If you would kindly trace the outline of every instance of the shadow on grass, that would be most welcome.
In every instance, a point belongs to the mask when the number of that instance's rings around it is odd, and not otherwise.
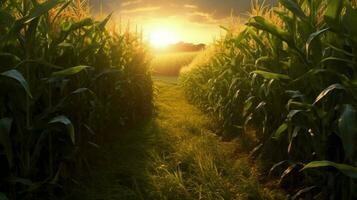
[[[259,170],[247,155],[241,153],[237,155],[237,141],[227,142],[222,142],[218,136],[209,128],[212,122],[195,107],[187,103],[182,90],[174,79],[162,77],[156,77],[155,84],[157,93],[155,97],[156,114],[151,121],[144,124],[140,124],[132,130],[123,132],[109,144],[102,148],[93,156],[98,158],[89,175],[83,178],[83,182],[73,194],[70,199],[97,200],[189,200],[202,199],[206,200],[229,199],[233,200],[284,199],[284,194],[277,190],[267,187],[259,182],[260,174]]]
[[[139,125],[131,130],[124,130],[119,134],[108,144],[99,148],[97,152],[91,156],[96,159],[95,164],[91,164],[89,174],[80,178],[81,181],[78,182],[71,195],[69,195],[67,199],[100,200],[135,200],[146,199],[147,193],[152,190],[149,181],[149,176],[147,172],[147,168],[150,157],[150,155],[155,143],[155,132],[157,132],[157,126],[151,121]]]

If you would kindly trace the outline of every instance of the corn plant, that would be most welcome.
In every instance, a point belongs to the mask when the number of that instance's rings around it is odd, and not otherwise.
[[[356,34],[356,1],[324,0],[311,1],[305,0],[279,0],[280,5],[269,10],[263,5],[257,6],[243,30],[236,34],[234,30],[229,30],[225,38],[216,42],[213,47],[215,51],[209,59],[201,64],[196,62],[190,70],[181,76],[188,98],[205,110],[209,111],[218,121],[222,128],[224,135],[239,135],[243,137],[250,132],[252,127],[256,131],[257,147],[252,150],[252,156],[259,155],[271,165],[271,174],[281,171],[280,184],[296,191],[294,198],[341,199],[357,199],[356,172],[356,152],[355,143],[357,135],[356,106]]]
[[[0,153],[1,170],[0,175],[0,197],[5,196],[11,199],[47,199],[66,194],[66,185],[79,182],[73,177],[81,171],[91,169],[89,155],[122,130],[140,121],[148,119],[151,113],[152,86],[146,49],[137,34],[126,32],[121,34],[107,31],[105,27],[112,15],[99,22],[83,14],[78,15],[79,11],[88,12],[78,5],[85,7],[85,2],[75,1],[50,0],[46,1],[28,0],[22,1],[0,1],[0,89]]]

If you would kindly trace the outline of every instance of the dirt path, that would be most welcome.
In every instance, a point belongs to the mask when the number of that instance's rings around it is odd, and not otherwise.
[[[107,199],[129,200],[141,199],[146,200],[150,199],[157,200],[186,200],[200,199],[204,200],[237,199],[283,199],[276,193],[263,187],[258,180],[259,174],[245,155],[238,156],[234,154],[238,141],[222,143],[217,136],[210,131],[212,122],[196,108],[187,102],[182,91],[175,78],[155,77],[155,100],[156,114],[151,122],[123,135],[103,150],[105,154],[105,164],[91,175],[96,179],[85,186],[84,199]]]

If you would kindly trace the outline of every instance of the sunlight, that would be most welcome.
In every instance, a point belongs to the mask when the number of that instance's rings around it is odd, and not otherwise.
[[[179,41],[177,36],[176,33],[167,29],[153,29],[155,30],[151,30],[149,34],[149,43],[155,48],[164,48],[171,44],[177,43]]]

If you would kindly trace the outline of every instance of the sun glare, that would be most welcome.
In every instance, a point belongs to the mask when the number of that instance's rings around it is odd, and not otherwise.
[[[150,31],[149,36],[149,41],[152,46],[156,48],[164,48],[171,44],[177,43],[178,42],[178,38],[176,34],[172,31],[163,29],[158,29]]]

